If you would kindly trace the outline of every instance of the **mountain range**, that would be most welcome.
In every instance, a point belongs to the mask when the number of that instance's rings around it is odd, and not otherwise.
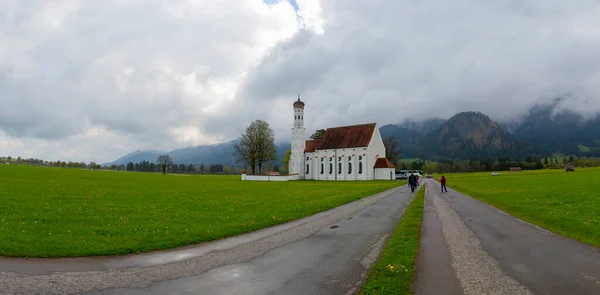
[[[592,118],[586,118],[579,114],[566,110],[559,110],[556,102],[551,104],[538,105],[531,109],[527,115],[517,121],[497,123],[484,114],[477,112],[465,112],[459,113],[448,119],[434,118],[421,121],[406,120],[399,124],[391,124],[380,127],[381,137],[394,136],[401,144],[404,158],[418,158],[430,160],[443,160],[485,158],[495,159],[501,157],[516,159],[534,155],[543,156],[559,153],[581,156],[600,156],[600,115]],[[235,159],[233,155],[233,147],[237,140],[213,145],[202,145],[169,151],[147,150],[137,150],[105,165],[115,164],[120,165],[130,162],[153,161],[161,154],[169,154],[177,164],[216,164],[235,165]],[[286,151],[291,148],[289,143],[279,143],[277,147],[278,155],[277,164],[281,165]]]

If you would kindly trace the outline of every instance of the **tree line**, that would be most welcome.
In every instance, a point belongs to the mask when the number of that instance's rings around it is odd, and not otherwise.
[[[600,158],[579,158],[571,155],[558,157],[559,156],[544,157],[528,156],[518,160],[512,160],[509,158],[500,157],[496,159],[491,159],[487,158],[483,159],[457,160],[433,161],[418,160],[407,162],[401,162],[396,166],[398,170],[422,170],[428,173],[446,173],[467,172],[500,171],[507,171],[512,167],[518,167],[524,170],[555,169],[563,169],[568,165],[574,165],[578,167],[593,167],[600,166]]]
[[[19,157],[15,158],[9,156],[5,157],[0,157],[0,164],[11,164],[24,165],[41,166],[63,168],[89,169],[98,170],[130,171],[141,172],[163,172],[156,163],[148,161],[135,162],[129,162],[124,165],[118,165],[114,164],[106,166],[102,166],[94,162],[85,163],[83,162],[61,161],[45,161],[40,159],[30,158],[23,158]],[[206,164],[195,165],[173,164],[166,167],[165,172],[174,173],[189,173],[212,174],[241,174],[242,167],[231,167],[221,164]]]

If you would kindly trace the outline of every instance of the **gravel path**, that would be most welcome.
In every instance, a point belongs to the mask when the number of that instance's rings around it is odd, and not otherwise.
[[[414,287],[416,295],[433,294],[567,294],[575,295],[600,294],[600,249],[558,235],[514,217],[493,207],[454,191],[440,193],[439,183],[427,179],[426,210],[423,221],[421,247],[419,255],[417,280]],[[427,257],[440,257],[437,262]],[[437,280],[438,276],[444,279]]]

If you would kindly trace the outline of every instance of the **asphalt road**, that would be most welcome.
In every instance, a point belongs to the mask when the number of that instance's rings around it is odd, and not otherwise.
[[[553,233],[514,217],[486,204],[452,190],[447,193],[440,193],[440,185],[436,182],[427,179],[426,203],[422,229],[421,248],[417,264],[417,276],[414,288],[416,295],[433,294],[549,294],[589,295],[600,294],[600,249]]]
[[[0,294],[352,294],[358,289],[413,196],[406,185],[297,221],[233,238],[185,248],[139,255],[96,259],[91,258],[50,260],[42,259],[0,259]]]

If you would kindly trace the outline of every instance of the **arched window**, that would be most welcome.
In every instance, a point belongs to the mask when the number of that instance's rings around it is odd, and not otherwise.
[[[309,161],[309,157],[307,157],[306,160]]]
[[[329,164],[329,174],[332,174],[333,172],[333,164],[331,161]]]
[[[338,174],[341,174],[342,172],[342,163],[340,162],[338,162]]]
[[[348,165],[348,174],[351,174],[352,172],[352,163],[349,162]]]
[[[358,174],[362,174],[363,169],[362,156],[359,156],[358,159],[359,160],[358,167]]]
[[[324,172],[324,165],[325,164],[321,163],[321,168],[320,166],[321,169],[320,174],[323,174]]]
[[[310,172],[309,168],[309,164],[307,164],[306,167],[306,174],[309,174],[309,170]]]

